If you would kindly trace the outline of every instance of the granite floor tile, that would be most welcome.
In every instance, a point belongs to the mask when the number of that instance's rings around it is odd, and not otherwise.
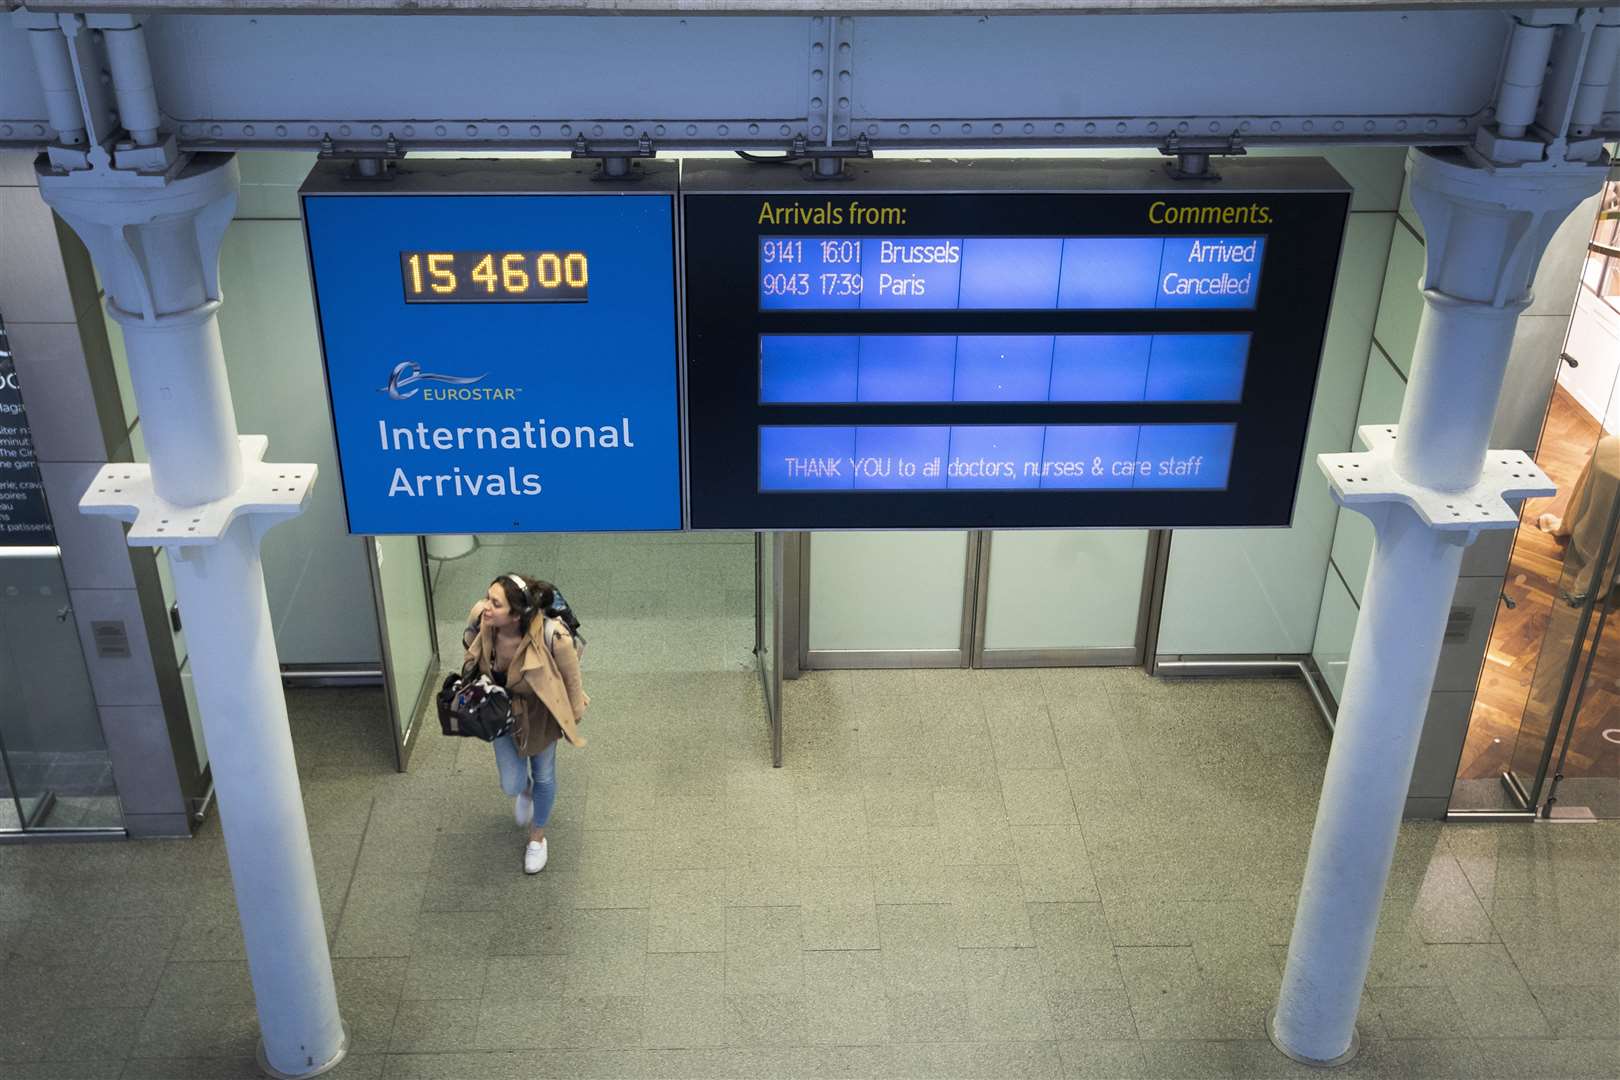
[[[727,847],[727,868],[742,868],[764,865],[797,867],[797,843],[796,818],[790,816],[786,824],[764,828],[744,827],[730,827],[726,833]]]
[[[639,996],[606,995],[576,996],[565,996],[562,1002],[561,1040],[564,1047],[574,1049],[630,1049],[639,1047],[643,1040],[644,999]]]
[[[1065,1040],[1057,1043],[1062,1071],[1060,1075],[1068,1080],[1160,1080],[1157,1074],[1148,1071],[1142,1043],[1134,1040]]]
[[[882,1045],[888,1042],[887,1007],[881,958],[873,951],[827,951],[803,953],[803,998],[806,1022],[806,1037],[809,1044],[839,1046]]]
[[[957,943],[957,924],[952,907],[945,905],[881,905],[877,910],[882,962],[888,989],[892,992],[922,992],[960,989],[962,977],[960,947]]]
[[[726,907],[791,907],[796,909],[801,903],[801,872],[796,862],[785,863],[764,863],[747,866],[732,866],[725,871],[726,889]]]
[[[1266,1038],[1255,1039],[1251,1032],[1248,1038],[1143,1041],[1144,1063],[1149,1075],[1162,1080],[1308,1080],[1320,1075],[1310,1067],[1292,1061],[1277,1051]]]
[[[482,996],[488,962],[481,948],[477,951],[465,954],[435,954],[412,956],[408,962],[401,1001],[429,1000],[477,1000]]]
[[[657,768],[651,763],[643,763],[645,775],[623,780],[597,780],[591,783],[586,798],[584,820],[587,830],[625,830],[648,831],[657,824],[653,779]]]
[[[570,952],[582,920],[576,917],[575,901],[578,891],[578,874],[548,868],[544,872],[513,881],[499,890],[498,918],[488,934],[487,954],[492,957],[560,955]]]
[[[618,942],[602,941],[587,947],[576,947],[566,959],[564,982],[566,996],[579,998],[634,997],[643,994],[649,956],[644,939]]]
[[[215,1057],[252,1056],[260,1033],[253,1003],[225,1002],[215,1004],[201,1013],[192,1001],[176,1001],[154,1004],[146,1012],[135,1043],[129,1051],[130,1057]]]
[[[992,1077],[1010,1080],[1059,1080],[1064,1076],[1062,1063],[1054,1043],[1000,1042],[943,1042],[928,1044],[902,1044],[889,1047],[882,1075],[887,1080],[981,1080]]]
[[[487,954],[490,941],[497,929],[493,919],[468,918],[454,912],[422,911],[417,914],[412,928],[409,955],[413,957],[444,957],[463,958],[482,957]]]
[[[117,1080],[124,1075],[140,1075],[125,1070],[133,1066],[122,1059],[39,1062],[8,1062],[5,1066],[6,1080]]]
[[[1538,986],[1531,988],[1557,1038],[1620,1039],[1620,984],[1611,983],[1603,986]]]
[[[797,995],[803,992],[803,954],[800,936],[800,913],[797,907],[733,907],[726,910],[725,992],[728,996]]]
[[[129,1055],[145,1033],[144,1024],[147,1010],[143,1008],[117,1008],[97,1007],[53,1012],[46,1025],[46,1034],[41,1059],[68,1061],[123,1059]]]
[[[959,951],[970,1038],[975,1041],[1030,1041],[1051,1040],[1055,1037],[1039,958],[1033,948],[965,948]]]
[[[1021,886],[1014,867],[999,866],[956,866],[947,868],[946,875],[957,932],[957,944],[969,948],[1030,948],[1035,944]]]
[[[700,800],[714,804],[714,812],[701,817],[682,816],[674,818],[662,817],[651,832],[646,865],[654,870],[704,868],[723,870],[728,866],[728,830],[719,815],[720,800]]]
[[[1029,902],[1080,902],[1097,901],[1101,898],[1092,873],[1082,830],[1078,825],[1012,825],[1010,831],[1025,898]]]
[[[723,998],[727,1045],[735,1047],[771,1047],[804,1045],[808,1039],[803,993],[733,993],[728,991]]]
[[[879,904],[941,904],[950,902],[951,896],[945,872],[944,842],[939,827],[872,827],[869,838],[875,901]]]
[[[800,867],[841,866],[868,866],[872,861],[864,806],[856,795],[854,809],[842,808],[832,812],[808,810],[802,802],[799,807],[796,843]]]
[[[430,874],[438,847],[433,834],[424,835],[420,828],[410,823],[397,823],[381,819],[370,822],[363,835],[355,872],[362,877],[393,876],[407,877]]]
[[[1469,1034],[1483,1038],[1552,1038],[1554,1031],[1530,986],[1481,983],[1477,984],[1454,984],[1448,988],[1457,1005]]]
[[[402,1001],[398,1010],[389,1049],[389,1053],[439,1053],[473,1048],[477,1033],[477,1023],[480,1005],[477,1000],[439,1000]]]
[[[1481,1059],[1481,1077],[1520,1077],[1555,1078],[1559,1080],[1612,1080],[1617,1075],[1615,1063],[1620,1062],[1620,1048],[1614,1040],[1485,1038],[1475,1044]]]
[[[997,766],[1002,769],[1042,769],[1063,767],[1050,720],[1043,700],[1007,702],[986,702],[985,719],[990,731]]]
[[[868,825],[874,827],[895,827],[937,825],[933,773],[924,754],[919,749],[901,757],[866,758],[861,764],[864,803]]]
[[[764,771],[733,772],[725,777],[725,822],[733,828],[760,829],[792,829],[796,821],[791,772],[773,769]]]
[[[867,867],[825,867],[800,870],[801,945],[804,950],[858,950],[878,948],[878,931],[872,874]]]
[[[388,1047],[402,994],[407,961],[403,958],[350,958],[333,960],[333,972],[341,1013],[350,1030],[352,1052],[359,1054],[384,1053]]]
[[[1124,988],[1105,915],[1100,904],[1028,904],[1026,908],[1042,973],[1049,988],[1073,990],[1114,990]]]
[[[945,865],[1003,865],[1015,859],[1012,837],[1001,792],[954,789],[935,790],[934,798]]]
[[[1000,779],[1007,822],[1013,826],[1056,825],[1077,825],[1079,821],[1065,771],[1059,767],[1048,769],[1000,769]]]
[[[725,943],[726,870],[720,869],[654,870],[651,875],[648,945],[649,952],[723,952]]]
[[[1381,1025],[1385,1037],[1392,1039],[1437,1039],[1466,1037],[1469,1033],[1462,1011],[1449,991],[1442,987],[1373,987],[1367,992],[1377,1011],[1376,1019]],[[1365,1026],[1376,1018],[1363,1016],[1360,1022]]]
[[[642,1036],[643,1045],[652,1049],[683,1049],[728,1046],[730,1030],[725,996],[718,993],[694,992],[650,995],[646,998]]]
[[[968,1037],[967,1005],[965,990],[926,990],[896,989],[891,980],[886,996],[889,1041],[893,1043],[921,1043],[932,1044],[965,1041]]]
[[[336,956],[356,957],[409,956],[411,952],[416,919],[427,884],[420,878],[382,877],[357,877],[351,885],[339,922],[332,953]]]
[[[1052,1020],[1055,1037],[1060,1040],[1091,1041],[1136,1039],[1137,1032],[1128,996],[1123,990],[1090,990],[1047,985],[1047,1003]]]

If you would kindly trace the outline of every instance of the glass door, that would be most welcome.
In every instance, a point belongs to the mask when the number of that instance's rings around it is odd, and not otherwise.
[[[1608,485],[1606,504],[1597,508],[1592,532],[1602,537],[1595,551],[1580,552],[1572,541],[1564,578],[1570,608],[1581,612],[1558,700],[1529,732],[1521,732],[1521,746],[1515,748],[1514,766],[1529,769],[1535,745],[1522,736],[1545,730],[1536,764],[1539,785],[1529,793],[1528,805],[1537,806],[1544,816],[1620,818],[1620,618],[1613,617],[1620,598],[1617,570],[1620,559],[1620,486]],[[1601,466],[1606,456],[1620,467],[1620,441],[1608,436],[1600,445],[1594,464]]]
[[[977,571],[977,534],[960,531],[932,532],[820,532],[808,534],[809,564],[806,647],[801,668],[914,668],[966,666],[972,622],[972,600]]]
[[[981,575],[974,667],[1136,665],[1142,660],[1153,553],[1160,533],[1146,530],[1048,531],[1000,531],[983,534],[988,572]]]
[[[1139,665],[1143,660],[1158,545],[1166,534],[1156,530],[1001,530],[960,532],[809,533],[808,572],[800,590],[807,645],[801,652],[801,668],[1041,667],[1046,666]]]
[[[420,536],[376,536],[369,540],[376,607],[383,647],[384,680],[399,770],[404,771],[413,747],[420,719],[439,671],[439,658],[425,546]]]

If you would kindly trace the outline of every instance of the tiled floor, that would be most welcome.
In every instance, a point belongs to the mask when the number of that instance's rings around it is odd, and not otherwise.
[[[1272,1051],[1261,1028],[1276,991],[1326,746],[1302,688],[1278,682],[1161,683],[1129,671],[816,673],[786,688],[786,768],[770,769],[756,680],[750,673],[594,672],[588,749],[563,751],[550,867],[534,879],[519,873],[521,845],[485,745],[426,736],[407,775],[397,775],[374,692],[295,691],[291,709],[340,997],[355,1048],[335,1077],[1281,1077],[1315,1075]],[[1615,825],[1410,825],[1404,829],[1361,1021],[1365,1050],[1342,1074],[1355,1077],[1612,1078],[1620,1073],[1620,831]],[[217,822],[191,841],[0,848],[0,1075],[7,1077],[250,1077],[256,1023]]]

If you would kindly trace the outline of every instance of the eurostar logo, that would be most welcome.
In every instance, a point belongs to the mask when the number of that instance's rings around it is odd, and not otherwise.
[[[474,377],[462,377],[422,371],[419,362],[405,361],[396,365],[391,372],[386,386],[378,389],[394,400],[405,400],[416,396],[422,389],[417,383],[436,383],[457,386],[466,386],[475,384],[487,377],[487,373]]]

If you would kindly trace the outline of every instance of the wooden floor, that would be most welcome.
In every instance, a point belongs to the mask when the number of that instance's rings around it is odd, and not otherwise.
[[[1525,501],[1504,591],[1516,607],[1498,606],[1459,771],[1459,780],[1497,777],[1511,764],[1526,782],[1532,781],[1579,614],[1563,604],[1555,611],[1565,545],[1536,526],[1541,513],[1562,514],[1567,495],[1601,433],[1599,424],[1560,386],[1555,392],[1537,460],[1559,488],[1557,497]],[[1603,738],[1605,730],[1620,729],[1620,611],[1613,612],[1606,623],[1565,769],[1566,776],[1620,776],[1620,745]],[[1537,676],[1538,661],[1547,667]],[[1541,657],[1544,642],[1549,656]]]

